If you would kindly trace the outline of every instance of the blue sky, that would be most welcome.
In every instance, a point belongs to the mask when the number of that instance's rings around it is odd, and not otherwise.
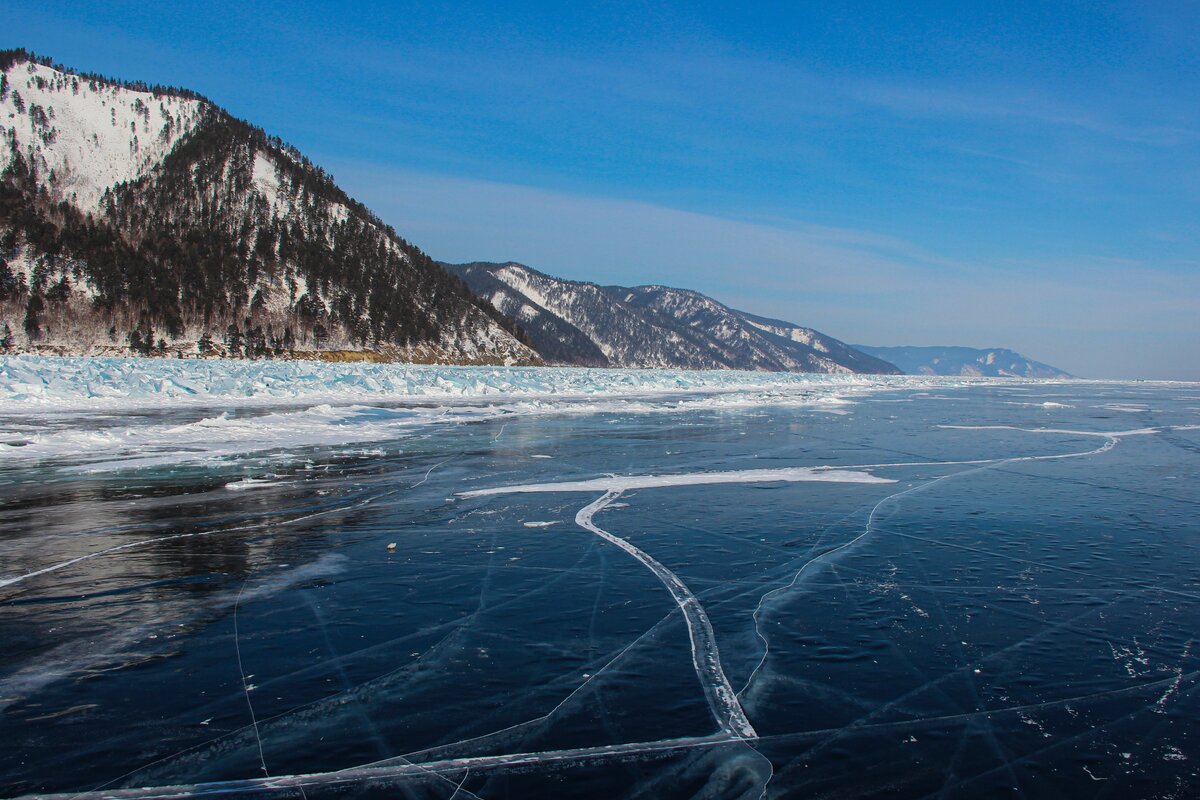
[[[1006,346],[1087,377],[1200,378],[1200,6],[1189,3],[798,3],[763,12],[741,4],[427,3],[64,3],[9,0],[3,46],[24,46],[83,70],[192,88],[299,147],[406,237],[441,260],[518,260],[559,276],[615,283],[665,283],[703,290],[734,306],[806,324],[853,343]]]

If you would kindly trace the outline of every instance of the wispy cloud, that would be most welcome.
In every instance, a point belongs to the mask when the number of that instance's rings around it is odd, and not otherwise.
[[[1125,124],[1092,108],[1085,108],[1024,87],[985,85],[974,87],[902,84],[887,82],[863,82],[850,91],[859,102],[913,116],[988,119],[1075,129],[1125,142],[1164,147],[1191,145],[1200,142],[1200,130],[1180,121],[1170,120],[1141,125]],[[1109,97],[1110,104],[1116,106],[1115,98]]]

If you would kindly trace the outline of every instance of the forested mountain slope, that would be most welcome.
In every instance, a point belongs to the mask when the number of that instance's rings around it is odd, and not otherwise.
[[[331,177],[290,147],[187,90],[124,83],[55,66],[21,51],[4,51],[0,57],[0,348],[9,352],[263,356],[313,355],[475,363],[533,363],[539,360],[514,324],[337,187]]]
[[[620,287],[559,279],[518,263],[476,263],[444,266],[462,277],[478,295],[518,322],[547,363],[587,366],[728,369],[829,373],[846,372],[894,374],[900,372],[894,366],[811,329],[738,311],[697,292],[660,286]]]

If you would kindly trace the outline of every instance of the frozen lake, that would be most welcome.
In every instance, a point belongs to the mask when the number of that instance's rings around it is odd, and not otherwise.
[[[350,379],[278,364],[266,381],[249,369],[161,364],[134,379],[136,364],[11,360],[0,365],[0,795],[156,797],[191,794],[447,798],[554,797],[1192,797],[1200,795],[1200,523],[1200,386],[683,373],[349,368]]]

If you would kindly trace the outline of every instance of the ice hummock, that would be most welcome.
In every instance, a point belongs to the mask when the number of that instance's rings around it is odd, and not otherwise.
[[[987,380],[865,375],[541,367],[476,367],[365,363],[18,356],[0,358],[0,417],[7,417],[9,430],[0,439],[0,458],[26,462],[67,459],[74,469],[97,471],[155,468],[181,463],[208,464],[258,453],[280,458],[306,448],[360,448],[405,439],[419,426],[540,414],[660,413],[770,406],[805,406],[838,412],[859,397],[889,390],[954,385]]]
[[[132,408],[180,405],[331,403],[503,397],[620,395],[625,396],[709,392],[753,392],[794,398],[808,392],[813,400],[836,401],[837,395],[881,388],[926,385],[929,379],[890,376],[710,371],[563,368],[559,367],[470,367],[377,363],[332,363],[309,361],[261,361],[21,356],[0,358],[0,414],[43,410]]]

